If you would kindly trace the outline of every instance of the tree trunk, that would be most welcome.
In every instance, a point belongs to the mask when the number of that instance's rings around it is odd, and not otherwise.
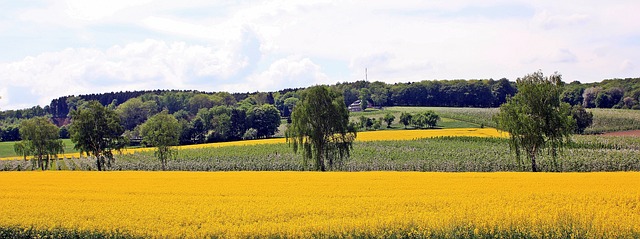
[[[536,161],[536,156],[537,155],[534,154],[530,155],[530,157],[532,166],[532,170],[533,172],[537,172],[538,171]]]
[[[102,167],[101,163],[100,156],[96,156],[96,162],[98,170],[98,171],[102,171]]]

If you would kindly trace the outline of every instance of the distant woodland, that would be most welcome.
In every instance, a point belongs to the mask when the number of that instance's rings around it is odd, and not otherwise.
[[[0,140],[5,141],[20,140],[18,126],[21,120],[39,116],[48,116],[60,128],[60,137],[68,137],[65,127],[70,123],[69,113],[89,101],[97,101],[118,113],[129,137],[136,139],[138,127],[150,117],[164,110],[173,115],[179,120],[183,128],[182,144],[235,140],[245,138],[258,138],[271,136],[279,124],[277,114],[283,119],[289,118],[292,109],[300,99],[299,92],[305,88],[299,88],[268,92],[240,93],[165,90],[115,92],[73,96],[66,96],[55,99],[47,106],[36,106],[26,109],[0,111]],[[382,82],[361,81],[346,83],[339,83],[329,86],[343,94],[346,106],[358,100],[369,103],[363,107],[410,106],[468,107],[497,107],[517,92],[515,83],[504,78],[499,80],[427,80],[419,82],[389,84]],[[594,83],[581,83],[576,81],[564,85],[563,101],[573,105],[581,105],[587,108],[601,108],[640,109],[640,78],[627,78],[606,80]]]

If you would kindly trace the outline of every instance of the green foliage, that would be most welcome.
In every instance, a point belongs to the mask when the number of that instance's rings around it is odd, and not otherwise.
[[[5,226],[0,226],[0,238],[24,239],[41,238],[65,238],[63,239],[72,238],[90,238],[121,239],[125,239],[144,238],[139,236],[134,236],[128,233],[116,230],[111,232],[91,231],[80,230],[74,229],[58,228],[38,229],[31,227]]]
[[[593,120],[593,113],[589,112],[588,112],[580,105],[574,105],[571,110],[571,114],[573,118],[576,123],[575,126],[574,133],[580,134],[584,133],[584,130],[592,124]]]
[[[400,117],[400,123],[402,123],[406,129],[409,124],[411,124],[412,120],[413,117],[411,113],[403,112]]]
[[[371,97],[371,93],[369,89],[367,88],[361,88],[359,92],[360,106],[363,112],[364,111],[368,108],[369,101]]]
[[[59,138],[59,129],[45,117],[37,117],[22,121],[20,128],[20,135],[23,140],[14,147],[16,153],[26,158],[27,155],[34,155],[33,163],[35,165],[43,170],[48,169],[50,160],[57,157],[57,154],[64,152],[64,144]]]
[[[417,128],[432,128],[436,126],[438,121],[440,120],[440,117],[433,111],[429,110],[429,111],[418,113],[417,114],[412,116],[412,120],[411,121],[416,127]]]
[[[383,118],[384,122],[386,122],[387,126],[387,128],[391,128],[391,125],[395,119],[395,116],[393,114],[389,113],[387,113]]]
[[[244,140],[249,140],[256,139],[258,134],[256,129],[252,128],[248,128],[250,129],[247,129],[242,138]]]
[[[538,171],[536,160],[537,154],[546,147],[555,160],[557,154],[557,150],[565,145],[569,140],[574,128],[575,122],[571,115],[570,105],[559,100],[563,85],[560,74],[555,74],[545,78],[541,72],[536,72],[517,80],[518,90],[517,94],[500,107],[500,111],[495,117],[498,128],[510,133],[510,145],[520,162],[520,156],[523,152],[531,163],[531,168],[534,172]]]
[[[247,115],[247,121],[250,123],[250,127],[257,130],[257,137],[262,138],[271,136],[275,134],[279,127],[281,122],[280,113],[276,107],[270,104],[264,104],[258,107],[254,107]]]
[[[127,140],[123,137],[124,129],[120,123],[120,119],[115,112],[103,106],[98,101],[90,101],[85,106],[71,112],[72,122],[69,128],[71,139],[75,144],[75,148],[81,152],[86,153],[95,157],[98,170],[104,170],[112,164],[114,159],[113,154],[113,150],[119,150],[123,148],[128,144]]]
[[[325,86],[314,86],[304,91],[302,95],[302,101],[298,103],[292,114],[292,122],[286,133],[287,141],[291,143],[295,153],[300,148],[302,148],[304,160],[313,160],[315,170],[323,171],[334,168],[334,163],[339,163],[344,158],[348,157],[352,148],[352,144],[356,137],[355,129],[349,127],[349,112],[340,93],[334,91]]]
[[[116,112],[119,115],[125,129],[126,130],[133,130],[137,126],[145,122],[148,118],[157,113],[158,109],[158,106],[155,101],[148,101],[144,102],[139,98],[133,98],[121,104],[117,107]]]
[[[157,148],[155,155],[161,161],[163,170],[165,170],[167,158],[172,155],[171,146],[179,145],[179,138],[181,134],[181,127],[177,119],[173,115],[169,115],[166,111],[160,113],[153,116],[141,126],[141,134],[143,138],[143,143],[154,146]]]

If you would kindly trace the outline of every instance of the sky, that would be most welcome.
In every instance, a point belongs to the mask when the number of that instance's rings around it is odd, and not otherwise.
[[[168,89],[240,92],[273,91],[288,88],[364,80],[366,67],[368,80],[390,83],[453,79],[516,79],[539,70],[546,75],[559,72],[565,82],[578,81],[586,83],[615,78],[640,77],[640,0],[527,1],[472,0],[388,1],[313,0],[297,1],[241,1],[71,0],[27,0],[23,1],[0,1],[0,110],[17,109],[48,105],[51,100],[62,96],[122,91]]]

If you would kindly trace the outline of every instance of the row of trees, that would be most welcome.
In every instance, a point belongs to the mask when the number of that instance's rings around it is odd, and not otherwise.
[[[561,98],[563,102],[567,102],[571,105],[581,105],[586,108],[608,108],[631,109],[640,109],[640,78],[626,78],[628,79],[606,80],[600,83],[581,84],[580,82],[576,81],[570,83],[565,86],[561,94]]]
[[[120,150],[129,144],[130,139],[141,138],[144,145],[157,147],[156,155],[161,161],[164,169],[168,158],[172,155],[170,146],[178,145],[181,140],[186,140],[190,143],[194,141],[194,137],[222,137],[239,138],[247,131],[256,133],[253,137],[266,137],[274,134],[280,123],[279,111],[272,105],[267,104],[251,109],[248,114],[244,110],[220,106],[209,109],[201,109],[196,117],[195,124],[200,123],[202,131],[195,131],[188,123],[182,122],[166,110],[151,116],[142,123],[134,128],[135,133],[126,133],[125,124],[121,122],[122,117],[117,111],[104,106],[95,100],[84,103],[70,113],[72,123],[67,127],[71,139],[75,144],[75,148],[82,153],[95,157],[98,170],[104,170],[110,167],[114,160],[114,151]],[[62,152],[63,146],[58,128],[47,117],[38,117],[22,121],[19,130],[23,140],[15,144],[15,151],[24,157],[32,154],[38,167],[44,169],[49,167],[49,161]],[[249,130],[245,130],[247,123],[256,127]]]
[[[21,120],[44,116],[52,118],[55,124],[59,126],[67,125],[70,121],[70,112],[86,102],[96,100],[102,105],[112,109],[117,109],[126,130],[132,130],[151,116],[165,110],[179,118],[187,118],[190,123],[201,109],[208,109],[218,106],[224,106],[232,108],[240,108],[247,112],[257,106],[268,104],[274,105],[283,117],[289,117],[294,107],[301,99],[300,92],[304,89],[285,89],[275,92],[235,93],[220,92],[212,93],[193,91],[166,91],[162,90],[146,91],[122,92],[61,97],[53,100],[50,105],[44,107],[36,106],[27,109],[0,111],[0,141],[14,141],[20,139],[18,131]],[[344,102],[347,106],[357,100],[361,100],[362,106],[367,107],[370,102],[375,106],[436,106],[459,107],[496,107],[505,102],[508,96],[513,96],[517,91],[516,84],[504,78],[499,80],[449,80],[388,84],[381,82],[360,81],[329,86],[332,90],[342,93]],[[584,84],[576,81],[569,84],[565,84],[561,93],[561,100],[572,105],[581,105],[585,107],[640,109],[640,78],[630,78],[626,79],[605,80],[601,82]]]
[[[516,81],[520,92],[500,106],[500,111],[494,118],[499,128],[510,133],[510,145],[519,160],[522,153],[530,160],[532,172],[538,170],[536,161],[538,153],[547,148],[553,159],[553,164],[557,166],[556,157],[558,150],[569,142],[571,134],[593,118],[581,107],[572,107],[561,99],[563,84],[559,73],[545,78],[541,72],[536,72]],[[315,86],[299,93],[300,97],[291,115],[291,122],[285,134],[288,142],[292,145],[294,152],[302,151],[305,162],[312,161],[313,169],[322,171],[330,170],[350,155],[356,135],[355,125],[349,122],[349,113],[342,95],[326,86]],[[123,135],[125,128],[120,122],[121,117],[114,111],[96,101],[90,101],[71,112],[72,123],[69,130],[76,149],[94,156],[99,170],[109,167],[113,159],[113,151],[125,147],[127,139]],[[47,167],[50,158],[60,152],[63,147],[56,133],[56,127],[45,118],[41,117],[25,121],[21,125],[20,130],[23,140],[14,148],[22,155],[33,154],[43,169]],[[182,128],[177,118],[166,110],[152,116],[139,127],[144,142],[158,148],[156,154],[165,169],[167,158],[172,154],[170,147],[179,143]],[[410,121],[415,125],[433,127],[440,117],[431,111],[414,115],[403,112],[399,119],[406,127]],[[233,109],[213,107],[208,110],[199,110],[199,119],[210,119],[204,115],[211,113],[215,117],[231,118]],[[278,112],[274,105],[265,104],[252,110],[254,116],[270,111]],[[395,117],[388,115],[379,120],[386,121],[389,127]]]

